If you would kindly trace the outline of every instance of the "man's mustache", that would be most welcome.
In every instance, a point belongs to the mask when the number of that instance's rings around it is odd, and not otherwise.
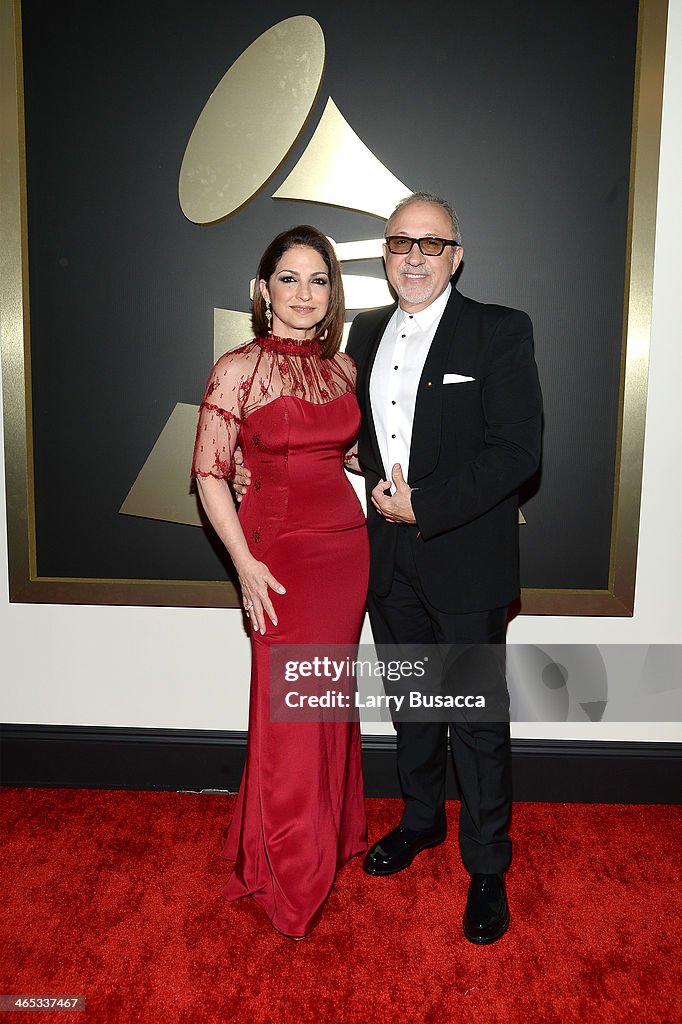
[[[432,271],[427,265],[421,266],[417,268],[412,266],[407,263],[403,263],[398,270],[399,274],[407,273],[418,274],[421,276],[432,276]]]

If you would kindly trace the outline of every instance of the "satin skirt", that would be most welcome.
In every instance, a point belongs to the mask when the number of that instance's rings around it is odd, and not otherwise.
[[[368,577],[368,542],[365,522],[351,528],[337,531],[296,529],[280,535],[263,558],[277,580],[286,587],[286,595],[272,594],[279,626],[268,623],[266,635],[252,634],[252,663],[248,745],[245,767],[233,816],[223,844],[222,857],[236,862],[223,894],[229,901],[251,895],[267,914],[276,930],[293,937],[307,934],[317,924],[338,870],[348,859],[367,850],[359,722],[272,721],[270,705],[270,656],[272,644],[357,644],[364,614]]]

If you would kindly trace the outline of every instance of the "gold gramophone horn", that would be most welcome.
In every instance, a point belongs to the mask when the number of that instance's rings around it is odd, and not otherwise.
[[[185,151],[179,177],[179,202],[185,216],[194,223],[210,223],[227,216],[247,202],[271,176],[287,155],[299,134],[316,99],[324,68],[325,44],[322,29],[316,20],[307,16],[295,16],[274,25],[254,41],[229,68],[209,98],[194,127]]]
[[[396,178],[374,155],[353,130],[330,97],[314,134],[299,161],[283,183],[274,193],[273,198],[304,200],[368,213],[386,219],[400,200],[413,191]]]

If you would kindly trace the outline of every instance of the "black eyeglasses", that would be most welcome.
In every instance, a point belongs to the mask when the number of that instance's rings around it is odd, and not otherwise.
[[[396,255],[404,255],[409,253],[416,243],[422,254],[429,256],[440,256],[448,244],[457,247],[459,243],[455,240],[428,236],[420,238],[413,238],[405,236],[395,235],[386,237],[386,242],[389,252]]]

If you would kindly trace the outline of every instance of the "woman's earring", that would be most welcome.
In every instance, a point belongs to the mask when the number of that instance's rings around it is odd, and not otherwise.
[[[271,332],[272,328],[272,319],[273,321],[271,305],[269,300],[266,300],[265,305],[265,315],[268,327],[268,331]]]

